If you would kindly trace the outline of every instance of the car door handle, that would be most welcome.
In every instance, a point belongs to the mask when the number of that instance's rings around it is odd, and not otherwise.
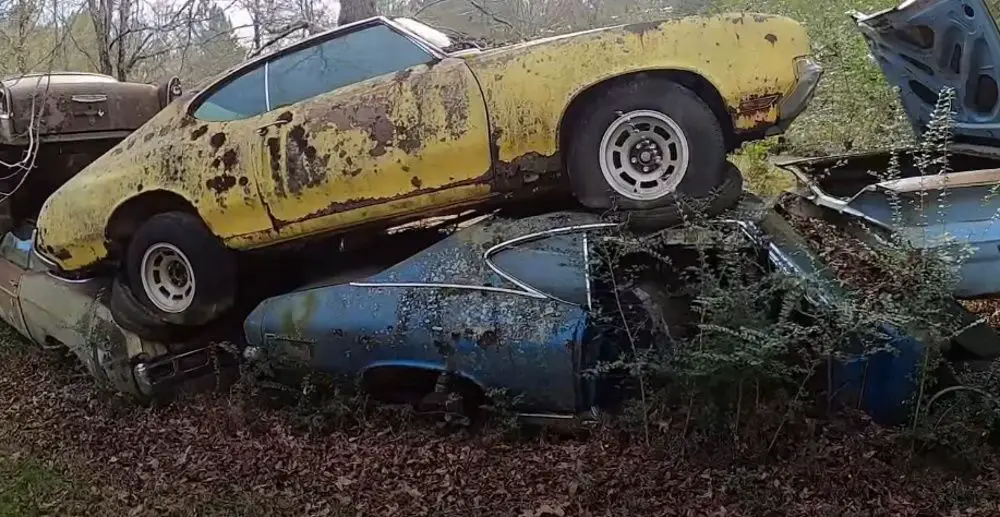
[[[279,127],[285,125],[290,121],[283,119],[279,119],[262,125],[257,128],[258,134],[263,135],[267,133],[270,127]]]

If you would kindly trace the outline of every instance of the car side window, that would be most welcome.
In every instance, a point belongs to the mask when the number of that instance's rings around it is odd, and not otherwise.
[[[385,25],[378,25],[355,31],[317,45],[276,59],[268,65],[268,77],[270,109],[276,109],[359,82],[429,62],[434,57],[409,39]]]
[[[587,273],[584,258],[584,235],[581,231],[545,237],[502,249],[490,258],[499,269],[523,283],[543,293],[568,302],[587,307]]]
[[[238,120],[252,117],[268,111],[267,107],[265,87],[265,68],[264,64],[238,77],[224,86],[202,102],[194,113],[195,118],[206,121],[223,121]]]
[[[429,62],[434,57],[414,42],[386,25],[381,24],[350,32],[299,50],[279,56],[236,78],[208,97],[194,112],[195,118],[207,121],[228,121],[248,118],[362,81]]]
[[[27,270],[31,264],[31,248],[32,244],[30,239],[20,239],[12,232],[7,232],[0,243],[0,257],[5,259],[23,269]]]

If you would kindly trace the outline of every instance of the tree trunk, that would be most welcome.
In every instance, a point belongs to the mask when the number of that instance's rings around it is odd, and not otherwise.
[[[340,0],[341,8],[338,21],[339,26],[376,16],[378,14],[376,9],[375,0]]]

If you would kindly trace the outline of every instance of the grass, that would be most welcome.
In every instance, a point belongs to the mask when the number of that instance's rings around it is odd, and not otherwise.
[[[51,509],[56,507],[80,486],[55,469],[31,458],[15,455],[9,456],[0,456],[0,517],[22,517],[50,515]]]

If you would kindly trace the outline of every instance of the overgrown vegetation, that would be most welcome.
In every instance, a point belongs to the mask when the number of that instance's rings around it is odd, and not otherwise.
[[[166,408],[111,409],[91,387],[47,369],[11,335],[0,336],[0,357],[12,366],[0,380],[0,515],[87,514],[95,498],[106,513],[181,514],[195,510],[205,515],[394,513],[448,515],[560,515],[652,513],[685,505],[697,513],[760,515],[784,504],[788,515],[831,515],[880,502],[884,511],[915,515],[918,507],[935,514],[997,514],[1000,480],[994,444],[1000,436],[1000,364],[957,362],[944,353],[953,337],[965,328],[950,309],[957,267],[969,251],[955,244],[922,251],[890,230],[879,245],[860,241],[840,226],[787,214],[830,269],[805,278],[777,271],[740,229],[690,214],[686,227],[715,237],[680,249],[669,231],[649,236],[619,235],[596,256],[603,264],[611,297],[601,297],[597,315],[621,341],[625,354],[595,370],[620,374],[623,387],[634,389],[619,418],[582,441],[526,440],[515,423],[513,400],[505,393],[491,393],[492,426],[468,434],[466,421],[441,413],[421,415],[411,409],[380,406],[342,380],[312,375],[290,386],[274,382],[271,369],[248,371],[229,394],[198,398]],[[716,4],[684,6],[688,10],[741,9],[787,14],[806,23],[827,73],[813,105],[786,137],[746,146],[735,158],[757,192],[771,198],[789,183],[767,163],[775,153],[818,154],[897,147],[911,140],[910,128],[846,11],[871,11],[893,5],[888,1],[719,0]],[[864,401],[843,394],[844,366],[891,360],[899,351],[901,332],[918,337],[925,348],[910,371],[901,355],[894,371],[912,376],[913,395],[895,431],[871,426],[854,410]],[[618,288],[640,286],[647,268],[671,272],[669,306],[683,317],[658,323],[624,310]],[[928,132],[918,141],[918,168],[925,175],[948,170],[952,93],[944,92]],[[476,17],[492,17],[506,39],[561,28],[559,11],[526,14],[510,6],[511,12],[475,12]],[[607,7],[584,25],[647,12]],[[76,470],[104,478],[110,486],[80,490]],[[950,467],[979,477],[963,481],[940,466],[942,456]],[[899,176],[898,163],[880,173],[885,180]],[[655,335],[655,346],[644,346],[637,335]],[[443,2],[437,16],[454,15]],[[59,498],[85,503],[68,508]],[[935,468],[917,468],[927,458]]]

